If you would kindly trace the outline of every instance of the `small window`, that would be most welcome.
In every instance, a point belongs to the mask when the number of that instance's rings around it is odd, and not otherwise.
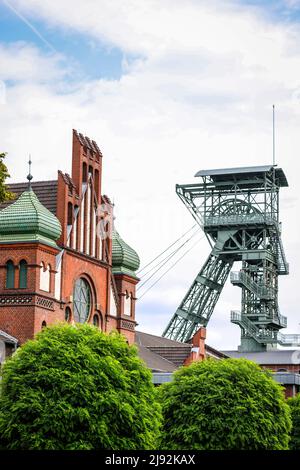
[[[66,322],[70,322],[71,318],[71,311],[70,307],[66,307],[65,312],[65,320]]]
[[[6,288],[11,289],[13,289],[15,286],[15,267],[13,261],[9,260],[6,264]]]
[[[42,261],[40,264],[40,290],[42,290],[46,292],[50,292],[50,276],[51,266],[49,265],[46,267],[44,263]]]
[[[46,321],[43,321],[42,324],[42,329],[46,327],[47,325]]]
[[[94,181],[96,196],[98,200],[99,197],[99,171],[97,170],[95,170],[95,181]]]
[[[125,293],[124,300],[124,314],[130,316],[131,316],[131,295],[130,295],[127,290]]]
[[[51,290],[51,266],[49,263],[47,267],[48,275],[48,292],[52,291]]]
[[[68,225],[72,225],[73,223],[73,206],[71,202],[68,202],[68,212],[67,223]]]
[[[25,260],[21,260],[19,266],[19,288],[27,288],[27,273],[28,269],[27,263]]]
[[[93,317],[93,325],[97,327],[99,327],[99,317],[96,313]]]
[[[82,182],[85,183],[87,182],[87,166],[85,162],[83,163],[82,172]]]

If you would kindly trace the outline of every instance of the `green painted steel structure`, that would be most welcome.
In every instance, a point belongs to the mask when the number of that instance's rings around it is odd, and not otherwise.
[[[274,347],[278,344],[289,346],[300,345],[300,335],[283,335],[278,331],[287,325],[286,317],[280,314],[278,303],[278,275],[288,275],[289,269],[281,238],[281,225],[279,221],[279,191],[281,187],[287,187],[288,183],[283,170],[272,165],[262,166],[199,171],[195,176],[200,177],[202,181],[196,184],[176,185],[176,192],[203,230],[212,248],[211,253],[164,331],[163,336],[183,342],[189,341],[199,327],[207,325],[234,263],[241,262],[241,271],[231,273],[231,282],[241,288],[242,294],[241,312],[231,312],[231,321],[241,327],[241,350],[263,350],[270,346]]]

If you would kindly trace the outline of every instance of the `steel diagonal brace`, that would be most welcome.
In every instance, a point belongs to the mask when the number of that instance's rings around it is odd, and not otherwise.
[[[187,342],[201,326],[206,326],[213,312],[215,307],[233,264],[234,259],[220,257],[220,252],[224,244],[219,241],[216,244],[207,260],[201,269],[173,317],[162,335],[178,341]],[[227,233],[227,239],[229,234]]]

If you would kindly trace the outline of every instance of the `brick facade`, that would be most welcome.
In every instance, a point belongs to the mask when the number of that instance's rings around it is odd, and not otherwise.
[[[298,364],[272,364],[268,365],[266,364],[261,366],[262,368],[270,370],[276,373],[281,373],[279,372],[285,373],[300,374],[300,365]],[[298,392],[299,394],[300,389],[299,385],[293,384],[289,384],[285,383],[284,386],[285,397],[288,398],[294,397]]]
[[[136,285],[139,281],[127,275],[116,274],[114,277],[115,283],[116,288],[119,300],[119,310],[118,329],[122,330],[125,334],[131,344],[133,344],[135,340],[135,328],[136,324],[135,317],[136,290]],[[125,306],[125,302],[129,300],[130,310],[126,312]]]
[[[195,334],[192,339],[192,346],[191,351],[189,355],[184,362],[184,365],[188,365],[196,361],[201,361],[205,359],[206,359],[205,341],[206,337],[206,329],[205,327],[201,327]]]
[[[68,321],[74,323],[74,286],[77,279],[84,279],[88,284],[91,292],[90,309],[87,323],[93,323],[97,320],[101,329],[107,332],[116,329],[125,335],[130,344],[134,342],[136,287],[137,279],[127,275],[120,274],[114,277],[112,273],[112,239],[108,235],[111,231],[113,208],[108,198],[101,194],[102,182],[102,154],[96,143],[73,130],[72,175],[65,174],[59,171],[57,182],[36,183],[40,192],[44,189],[43,197],[50,208],[55,208],[54,212],[62,227],[62,232],[55,248],[39,242],[0,244],[0,329],[17,339],[20,345],[33,337],[43,326],[65,321],[66,308],[70,314]],[[24,259],[27,264],[27,287],[19,289],[19,262]],[[7,261],[12,261],[15,267],[15,284],[13,288],[6,288]],[[130,315],[124,315],[124,297],[130,295]],[[49,289],[41,290],[42,283],[41,276],[49,276]],[[51,197],[56,197],[56,201],[48,201],[45,192],[52,188]],[[10,186],[11,190],[21,192],[22,184]],[[100,221],[104,222],[102,232],[98,231]]]
[[[273,371],[274,372],[288,372],[300,374],[300,364],[272,364],[270,365],[262,365],[262,367]]]

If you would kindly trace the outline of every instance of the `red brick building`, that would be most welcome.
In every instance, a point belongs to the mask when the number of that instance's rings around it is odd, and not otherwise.
[[[139,258],[136,252],[123,241],[117,232],[113,230],[113,207],[109,199],[102,194],[102,154],[97,144],[93,141],[74,130],[73,135],[72,168],[71,176],[60,171],[56,180],[36,182],[31,183],[31,175],[27,183],[12,184],[8,187],[16,196],[15,200],[1,206],[0,217],[0,341],[6,350],[31,338],[44,326],[60,321],[92,323],[106,332],[116,329],[124,334],[130,343],[134,343],[136,287],[138,281],[135,272],[139,267]]]
[[[292,397],[296,395],[300,392],[300,349],[275,349],[271,350],[256,352],[224,351],[223,353],[232,358],[242,358],[250,360],[258,364],[263,368],[271,371],[275,380],[284,386],[286,398]]]

